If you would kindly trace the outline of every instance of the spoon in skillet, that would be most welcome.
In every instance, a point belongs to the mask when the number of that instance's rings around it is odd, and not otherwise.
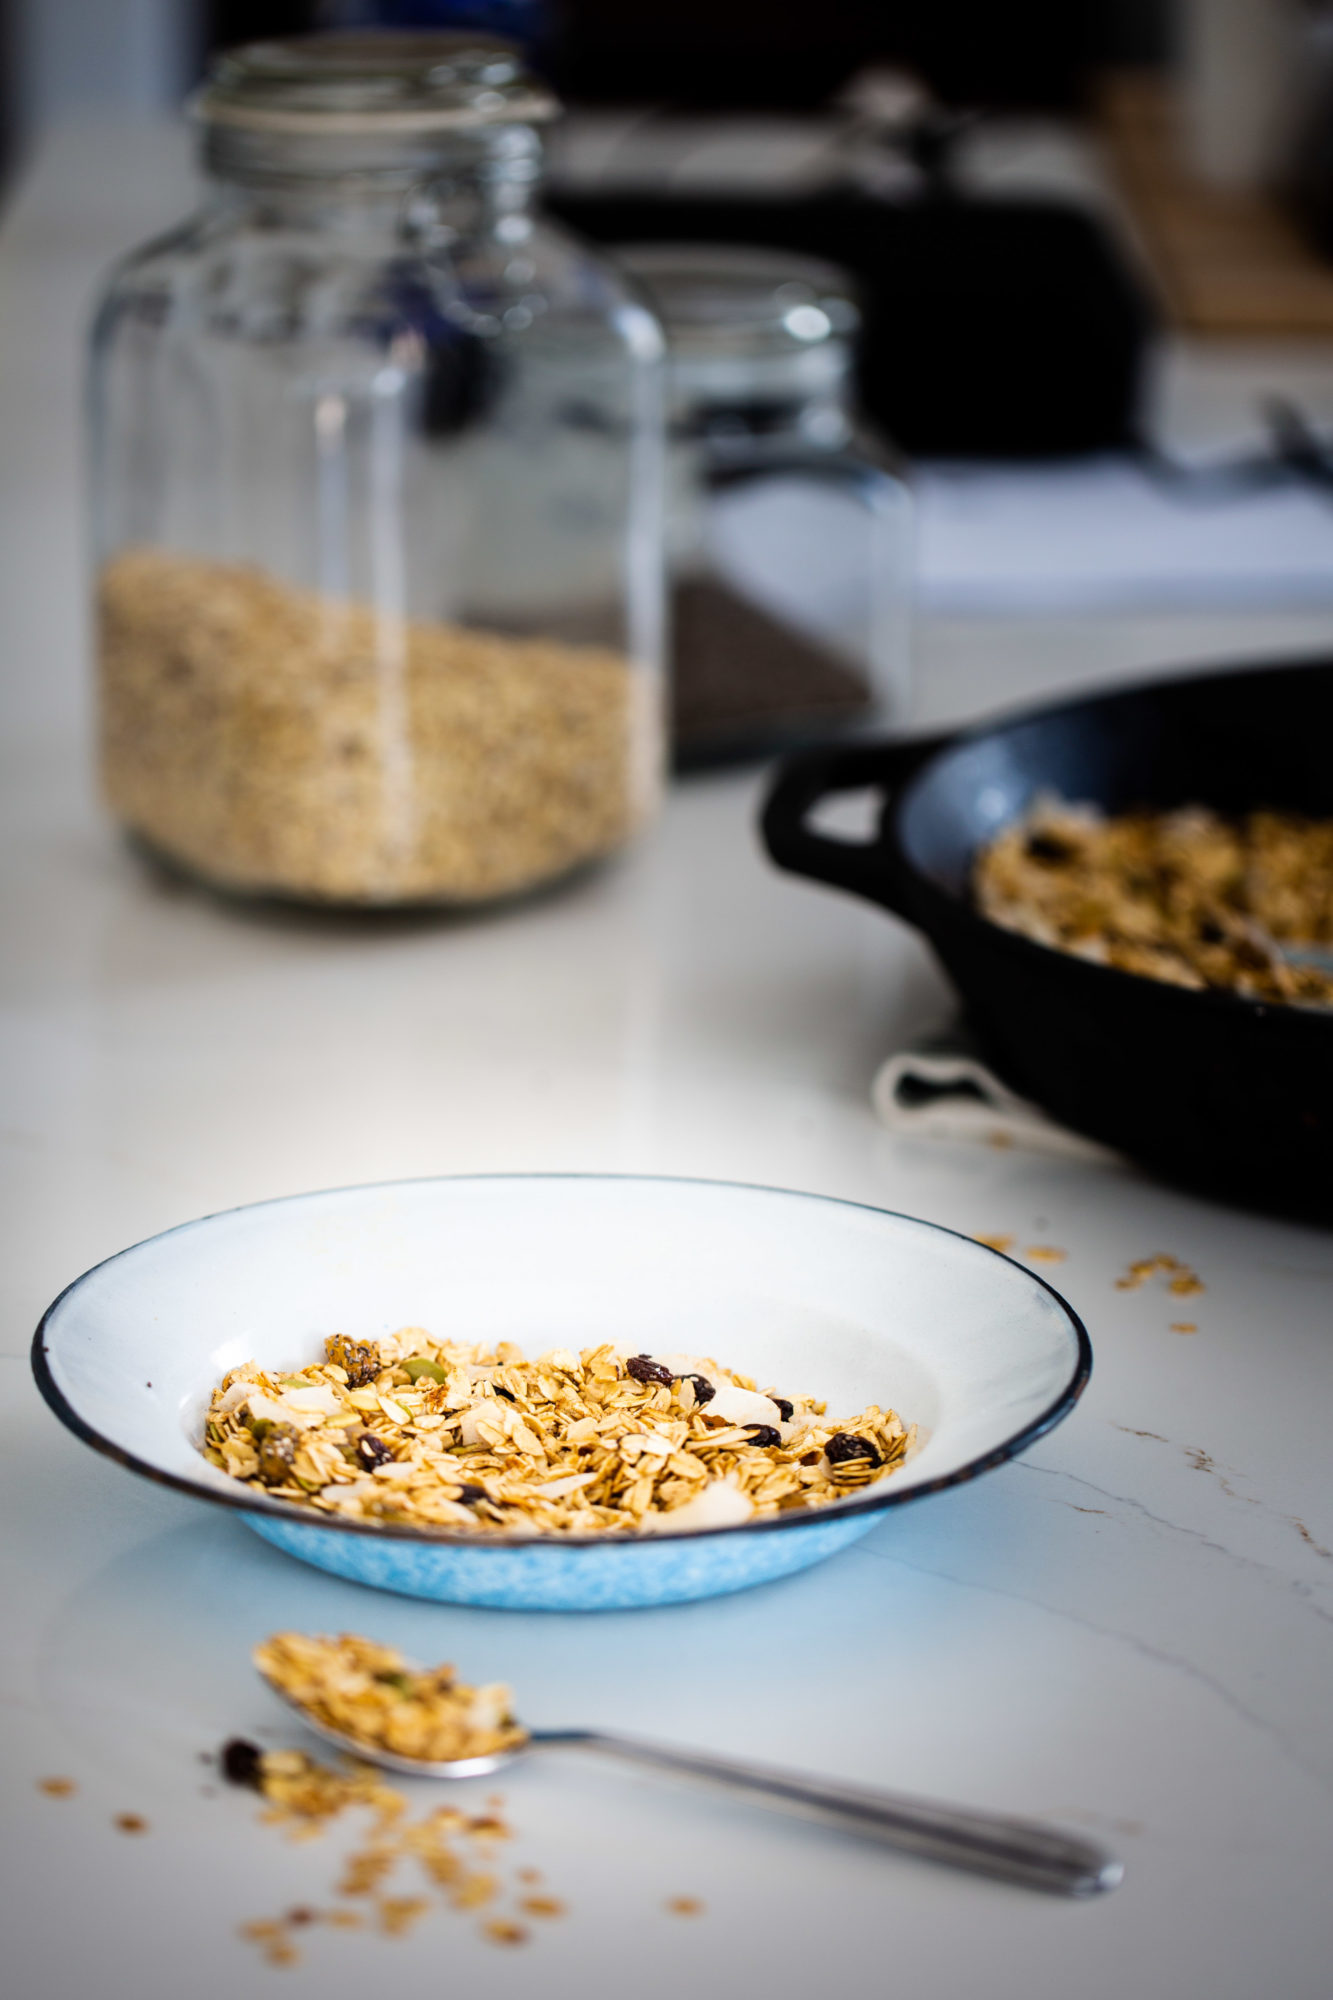
[[[306,1727],[348,1755],[398,1773],[445,1779],[468,1779],[492,1775],[533,1750],[580,1749],[745,1796],[766,1807],[823,1823],[933,1860],[1055,1893],[1083,1898],[1116,1888],[1123,1876],[1123,1864],[1098,1843],[1034,1821],[939,1804],[878,1789],[812,1777],[775,1767],[681,1749],[597,1729],[531,1730],[517,1746],[483,1755],[435,1761],[403,1755],[339,1730],[318,1717],[261,1669],[261,1677],[301,1718]]]

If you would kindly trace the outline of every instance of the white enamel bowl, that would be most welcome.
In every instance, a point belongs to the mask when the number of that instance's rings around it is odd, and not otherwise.
[[[765,1581],[820,1561],[868,1530],[883,1511],[973,1477],[1013,1456],[1070,1412],[1088,1378],[1092,1358],[1085,1329],[1067,1304],[1037,1276],[971,1240],[918,1220],[827,1198],[723,1183],[622,1177],[517,1176],[415,1181],[311,1194],[253,1205],[184,1225],[118,1254],[76,1280],[49,1308],[34,1339],[33,1368],[47,1402],[71,1431],[133,1471],[240,1512],[254,1531],[295,1556],[359,1582],[430,1599],[529,1609],[621,1608],[701,1597]],[[921,1447],[902,1469],[862,1495],[808,1515],[790,1513],[720,1530],[630,1539],[479,1538],[337,1521],[262,1496],[206,1463],[198,1447],[210,1390],[227,1370],[249,1359],[288,1369],[321,1357],[327,1334],[372,1338],[408,1323],[465,1341],[513,1340],[529,1354],[614,1340],[637,1350],[705,1353],[781,1392],[818,1395],[838,1417],[876,1402],[919,1424]]]

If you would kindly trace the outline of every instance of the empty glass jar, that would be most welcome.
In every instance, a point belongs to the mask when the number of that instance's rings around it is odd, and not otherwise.
[[[617,251],[663,323],[667,338],[669,393],[668,514],[674,736],[678,761],[686,764],[763,751],[875,717],[901,723],[906,718],[911,557],[910,497],[892,452],[859,422],[852,401],[853,345],[860,321],[848,279],[832,266],[786,253],[738,247],[643,245]]]
[[[221,56],[194,105],[209,191],[199,214],[135,254],[112,276],[96,318],[91,365],[103,785],[114,813],[155,850],[223,887],[354,905],[476,901],[523,890],[619,847],[654,809],[661,772],[661,332],[616,269],[534,217],[542,123],[555,109],[506,45],[471,36],[374,34],[264,43]]]

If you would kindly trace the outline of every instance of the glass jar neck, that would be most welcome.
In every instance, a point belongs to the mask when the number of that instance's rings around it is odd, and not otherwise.
[[[851,437],[851,351],[845,342],[830,342],[810,351],[763,356],[681,354],[678,350],[669,355],[669,414],[671,435],[676,441],[701,443],[716,453],[799,447],[838,449]]]
[[[206,177],[224,195],[260,210],[268,221],[306,228],[362,228],[390,222],[434,242],[495,231],[507,236],[525,233],[544,162],[540,136],[532,125],[501,124],[465,132],[293,134],[219,125],[206,128],[202,161]]]

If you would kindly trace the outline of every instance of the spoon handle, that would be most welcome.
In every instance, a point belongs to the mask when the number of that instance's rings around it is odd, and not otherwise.
[[[1123,1876],[1123,1864],[1098,1843],[1034,1821],[945,1805],[853,1784],[810,1778],[795,1772],[673,1748],[612,1733],[578,1730],[534,1732],[533,1745],[583,1748],[641,1766],[752,1796],[768,1807],[825,1823],[939,1861],[1033,1887],[1073,1896],[1086,1896],[1115,1888]]]

